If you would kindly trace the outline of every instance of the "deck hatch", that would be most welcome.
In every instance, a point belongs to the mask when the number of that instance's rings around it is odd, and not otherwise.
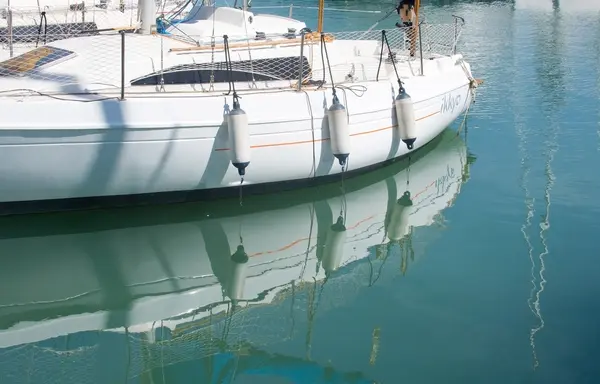
[[[253,81],[290,80],[298,79],[300,67],[299,57],[275,57],[275,58],[235,61],[231,62],[231,80],[235,82]],[[197,84],[210,83],[210,78],[213,74],[215,83],[227,83],[230,78],[225,61],[212,64],[208,63],[184,64],[164,69],[162,76],[165,84]],[[161,77],[160,71],[131,80],[131,85],[135,86],[142,85],[159,85]],[[303,78],[309,77],[311,71],[310,65],[307,58],[303,56]]]

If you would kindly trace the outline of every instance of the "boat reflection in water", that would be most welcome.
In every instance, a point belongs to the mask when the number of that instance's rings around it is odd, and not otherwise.
[[[159,207],[15,217],[0,221],[1,264],[0,281],[0,376],[11,382],[46,383],[68,381],[112,383],[151,377],[155,383],[200,380],[194,382],[220,382],[233,374],[240,383],[245,375],[261,374],[261,382],[269,382],[267,376],[284,377],[302,371],[303,382],[369,382],[358,373],[338,373],[331,365],[311,361],[311,325],[304,331],[294,328],[295,317],[312,320],[316,310],[326,311],[344,302],[350,304],[358,288],[373,285],[389,255],[399,248],[401,265],[389,266],[405,272],[413,249],[410,244],[418,234],[415,228],[433,224],[441,211],[453,203],[468,175],[470,158],[463,140],[450,130],[410,158],[386,167],[378,171],[315,188],[244,199],[242,207],[238,201]],[[289,338],[301,339],[305,349],[301,358],[274,354],[269,346]],[[319,301],[325,286],[342,293],[337,300]]]

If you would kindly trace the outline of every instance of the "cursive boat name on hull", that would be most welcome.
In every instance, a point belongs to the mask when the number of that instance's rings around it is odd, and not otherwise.
[[[454,113],[455,109],[459,106],[461,99],[461,95],[452,95],[452,93],[447,93],[449,94],[444,95],[442,99],[442,102],[440,112],[443,114],[450,113]]]
[[[446,173],[445,175],[438,177],[436,181],[435,182],[435,187],[437,188],[437,192],[438,196],[444,194],[447,190],[449,186],[453,181],[456,177],[456,173],[454,168],[449,166],[447,166]]]

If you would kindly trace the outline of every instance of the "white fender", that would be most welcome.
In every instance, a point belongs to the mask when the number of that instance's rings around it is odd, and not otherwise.
[[[406,191],[401,198],[397,200],[396,204],[393,205],[387,232],[387,236],[390,241],[399,241],[408,233],[409,225],[409,217],[413,209],[413,205],[409,191]]]
[[[397,121],[397,128],[398,128],[400,137],[409,150],[413,149],[413,145],[417,137],[415,116],[414,111],[414,106],[411,97],[406,93],[404,89],[401,89],[394,102]]]
[[[238,245],[236,252],[231,257],[230,271],[229,278],[226,289],[227,296],[233,301],[241,300],[243,297],[248,261],[248,257],[244,249],[243,245]]]
[[[247,114],[239,106],[234,103],[234,107],[227,116],[230,153],[232,165],[237,168],[240,176],[245,175],[245,168],[249,165],[251,152],[249,128]]]
[[[346,110],[345,108],[338,100],[335,96],[333,102],[327,112],[328,116],[328,123],[330,134],[330,140],[332,152],[342,166],[345,164],[350,152],[351,141]]]
[[[344,246],[347,234],[345,225],[343,223],[343,217],[339,216],[335,224],[331,225],[327,233],[326,241],[323,252],[322,265],[327,275],[332,272],[333,272],[339,268],[342,259]]]

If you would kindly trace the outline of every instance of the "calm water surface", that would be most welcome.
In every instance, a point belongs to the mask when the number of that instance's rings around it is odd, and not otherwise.
[[[417,156],[371,174],[312,189],[267,197],[245,198],[243,208],[235,200],[220,203],[13,218],[0,220],[0,383],[517,383],[597,383],[600,379],[600,271],[598,239],[600,227],[600,3],[593,1],[425,1],[422,12],[429,21],[451,21],[451,13],[465,17],[467,23],[460,48],[472,65],[476,77],[485,79],[461,135],[455,135],[459,122]],[[327,7],[384,11],[384,13],[327,12],[329,30],[365,30],[388,11],[388,2],[331,1]],[[315,19],[315,10],[295,8],[294,17]],[[281,1],[255,1],[255,6],[286,4]],[[402,205],[404,192],[410,192],[413,206]],[[296,1],[297,6],[316,6],[316,1]],[[396,21],[394,16],[380,24],[390,28]],[[338,216],[347,230],[339,231]]]

